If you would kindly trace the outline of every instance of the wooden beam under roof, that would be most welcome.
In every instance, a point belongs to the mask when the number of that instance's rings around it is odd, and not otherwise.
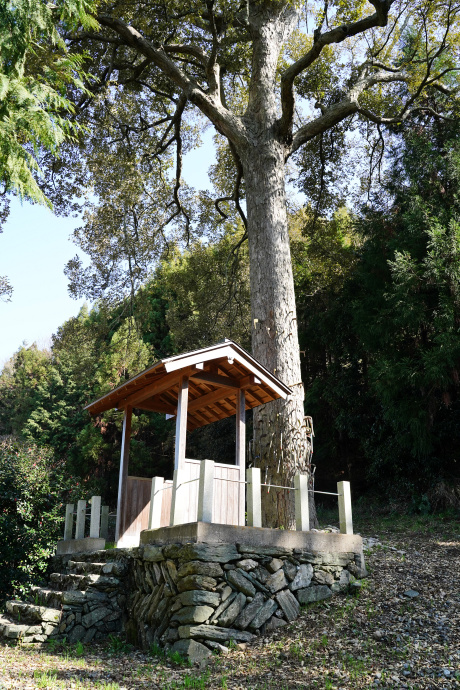
[[[213,373],[211,372],[199,371],[192,375],[192,380],[210,384],[216,386],[236,388],[236,389],[240,388],[240,381],[237,379]]]
[[[176,415],[176,406],[155,398],[153,399],[149,399],[139,403],[138,409],[162,413],[170,414],[174,416]]]
[[[226,389],[220,388],[215,391],[213,391],[203,396],[194,399],[189,402],[188,408],[189,412],[192,412],[215,402],[231,395],[235,395],[235,390],[231,388]]]
[[[162,376],[160,380],[154,382],[144,387],[138,392],[118,401],[117,406],[119,408],[125,408],[128,404],[134,407],[151,397],[158,395],[179,382],[182,376],[187,375],[192,371],[195,371],[195,367],[192,366],[185,369],[173,372]]]

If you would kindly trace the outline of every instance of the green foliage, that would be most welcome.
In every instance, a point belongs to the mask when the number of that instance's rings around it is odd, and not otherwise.
[[[332,427],[327,450],[329,457],[338,459],[341,467],[347,464],[355,483],[366,476],[380,487],[415,495],[415,505],[426,511],[427,503],[423,498],[441,481],[454,482],[458,474],[459,405],[458,401],[460,356],[459,339],[460,308],[459,157],[456,127],[437,124],[415,131],[409,128],[403,132],[403,149],[394,153],[394,166],[385,191],[393,196],[393,204],[388,208],[387,198],[368,207],[354,227],[361,239],[351,271],[338,294],[329,289],[325,299],[307,301],[310,310],[303,336],[323,359],[309,375],[312,381],[307,396],[307,406],[316,418],[319,434]]]
[[[50,206],[35,177],[41,173],[37,156],[42,147],[55,155],[65,139],[78,131],[78,127],[65,118],[63,114],[75,112],[72,103],[65,95],[65,90],[68,85],[84,90],[83,54],[70,55],[56,29],[57,23],[68,30],[80,23],[93,29],[96,25],[90,14],[93,3],[83,0],[73,0],[54,4],[41,2],[37,0],[1,0],[0,8],[0,180],[6,192],[14,191],[21,196]],[[55,45],[56,50],[51,54],[46,45]]]
[[[249,268],[247,245],[238,246],[244,236],[241,228],[235,229],[229,224],[219,241],[209,244],[197,242],[185,252],[176,251],[165,260],[155,275],[153,285],[162,287],[168,302],[167,312],[165,316],[177,351],[184,351],[209,345],[226,337],[234,339],[245,347],[250,347]]]
[[[49,556],[53,553],[57,539],[61,537],[64,516],[63,505],[70,482],[65,472],[64,463],[54,459],[51,452],[33,444],[29,444],[10,438],[0,440],[0,561],[0,601],[14,594],[20,595],[26,591],[30,584],[44,576]]]
[[[118,656],[127,653],[132,647],[123,638],[118,635],[110,634],[108,638],[110,654],[114,656]]]

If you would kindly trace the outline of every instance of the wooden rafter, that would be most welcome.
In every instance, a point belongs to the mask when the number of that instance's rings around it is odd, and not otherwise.
[[[181,377],[190,373],[195,368],[191,367],[188,367],[184,370],[175,371],[162,377],[159,381],[154,382],[143,388],[137,393],[135,393],[118,401],[117,408],[123,408],[128,405],[135,406],[150,398],[163,392],[180,381]]]

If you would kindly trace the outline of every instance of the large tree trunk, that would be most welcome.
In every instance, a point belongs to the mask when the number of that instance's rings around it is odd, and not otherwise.
[[[290,387],[292,392],[289,400],[276,402],[256,408],[254,416],[254,464],[261,468],[262,482],[292,488],[295,474],[309,472],[310,450],[304,417],[304,392],[301,376],[294,287],[288,230],[285,191],[285,145],[278,133],[278,105],[275,98],[277,65],[281,48],[298,20],[295,8],[291,3],[253,0],[249,3],[249,20],[253,42],[252,70],[247,111],[243,119],[247,122],[247,143],[238,150],[244,173],[248,220],[253,355]],[[263,488],[263,525],[291,529],[295,524],[294,491]],[[316,523],[313,498],[311,493],[312,517]]]
[[[249,241],[253,355],[290,387],[293,393],[288,401],[277,401],[256,409],[254,416],[254,464],[261,468],[262,482],[284,486],[293,486],[294,474],[310,472],[310,448],[304,417],[304,391],[301,378],[295,299],[286,210],[284,168],[284,146],[269,136],[266,141],[246,151],[242,158],[246,188]],[[294,507],[294,492],[275,489],[263,489],[263,526],[293,527],[295,518]],[[316,521],[313,498],[311,493],[311,520]]]

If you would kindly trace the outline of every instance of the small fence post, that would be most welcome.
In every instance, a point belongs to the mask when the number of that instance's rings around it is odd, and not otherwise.
[[[72,538],[74,519],[74,504],[66,504],[65,522],[64,535],[64,540],[71,540]]]
[[[84,537],[85,528],[86,506],[86,500],[79,500],[77,506],[77,515],[76,524],[75,539],[83,539]]]
[[[198,500],[197,521],[212,523],[214,484],[214,461],[206,459],[201,461],[200,467],[199,484]]]
[[[101,514],[100,535],[102,539],[108,540],[108,524],[109,510],[109,506],[102,506],[101,510]]]
[[[93,496],[91,499],[91,507],[90,530],[90,538],[99,538],[100,534],[100,528],[101,506],[101,496]]]
[[[186,475],[184,469],[175,469],[173,476],[172,498],[171,502],[170,525],[171,526],[182,524],[184,493],[184,487],[181,483],[187,479],[185,479]]]
[[[246,470],[247,488],[247,520],[248,526],[258,527],[262,527],[261,508],[261,473],[260,468],[250,468]]]
[[[161,525],[161,517],[164,483],[164,478],[156,476],[152,478],[151,491],[150,505],[148,529],[158,529]]]
[[[351,497],[350,482],[347,481],[337,482],[339,514],[340,532],[343,534],[353,534],[352,512],[351,503]]]
[[[296,527],[296,531],[309,531],[310,527],[309,520],[309,479],[308,475],[297,474],[294,478],[295,496],[295,505]]]

